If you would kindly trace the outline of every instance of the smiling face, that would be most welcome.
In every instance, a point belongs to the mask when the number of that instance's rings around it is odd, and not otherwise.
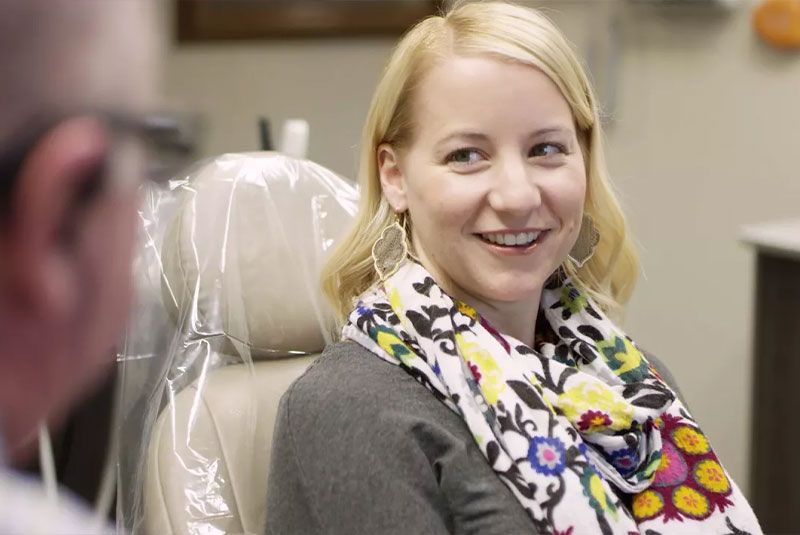
[[[566,258],[579,232],[586,189],[586,174],[584,160],[570,107],[555,84],[537,68],[487,57],[455,57],[439,63],[429,71],[418,87],[412,105],[413,132],[407,147],[393,147],[385,143],[377,149],[383,193],[396,211],[407,210],[412,222],[412,244],[422,264],[450,294],[469,303],[502,327],[504,314],[524,315],[535,320],[542,285]]]

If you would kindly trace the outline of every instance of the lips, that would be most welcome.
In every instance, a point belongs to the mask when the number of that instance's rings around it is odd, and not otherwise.
[[[476,235],[483,240],[491,244],[505,247],[524,248],[528,247],[537,242],[546,231],[529,231],[527,232],[503,232],[479,233]]]

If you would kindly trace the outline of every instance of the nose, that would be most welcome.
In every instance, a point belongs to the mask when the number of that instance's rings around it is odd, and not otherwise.
[[[517,156],[502,159],[501,165],[496,166],[496,174],[493,178],[491,189],[488,195],[488,202],[492,209],[499,213],[505,213],[513,216],[526,215],[541,205],[542,199],[539,187],[526,160]]]

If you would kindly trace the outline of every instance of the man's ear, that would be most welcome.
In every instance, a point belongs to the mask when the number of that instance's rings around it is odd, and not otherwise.
[[[75,206],[91,181],[96,181],[105,158],[107,143],[105,131],[101,123],[94,119],[83,117],[63,121],[46,133],[29,152],[17,177],[6,228],[0,230],[3,260],[0,291],[14,301],[12,305],[24,313],[49,316],[73,310],[76,304],[81,265],[69,241],[80,221]]]
[[[388,143],[381,143],[377,149],[377,158],[378,168],[382,190],[384,195],[392,207],[397,212],[403,212],[408,209],[405,177],[400,166],[399,156],[395,148]]]

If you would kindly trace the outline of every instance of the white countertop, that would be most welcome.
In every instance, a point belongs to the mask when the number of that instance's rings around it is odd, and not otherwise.
[[[800,259],[800,218],[788,220],[750,225],[742,227],[740,235],[742,241],[757,248],[777,255],[791,257]]]

